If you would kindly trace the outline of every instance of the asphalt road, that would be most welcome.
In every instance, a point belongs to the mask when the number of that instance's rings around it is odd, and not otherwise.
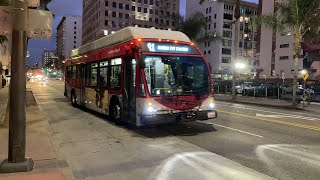
[[[136,130],[128,129],[127,130],[149,138],[153,138],[162,137],[168,134],[179,138],[187,142],[241,164],[276,179],[311,179],[318,180],[320,176],[320,115],[307,113],[309,112],[269,108],[221,102],[216,102],[216,108],[219,113],[218,118],[213,120],[198,122],[184,123],[173,125],[164,125],[156,127]],[[65,102],[63,96],[64,84],[60,81],[51,80],[46,86],[35,84],[31,86],[35,93],[38,102],[43,109],[47,108],[46,104],[57,102]],[[67,108],[61,109],[61,111],[67,111],[71,105],[66,103]],[[92,112],[86,112],[85,113],[92,114]],[[59,121],[58,119],[51,118],[54,120]]]

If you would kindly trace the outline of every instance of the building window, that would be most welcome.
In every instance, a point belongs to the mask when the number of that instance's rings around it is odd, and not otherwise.
[[[208,14],[208,8],[206,8],[206,14]]]
[[[153,5],[154,4],[153,1],[154,0],[150,0],[150,5]]]
[[[74,24],[77,24],[76,20],[75,22],[74,20]]]
[[[116,12],[112,12],[112,17],[116,17]]]
[[[108,26],[108,20],[105,20],[105,26]]]
[[[206,51],[204,51],[204,55],[206,55]]]
[[[211,24],[208,25],[208,30],[211,30]]]
[[[74,36],[74,39],[76,39],[76,36]]]
[[[281,56],[280,55],[279,60],[285,60],[289,59],[289,56]]]
[[[156,1],[156,6],[159,6],[159,1]]]
[[[113,2],[113,8],[116,8],[116,2]]]
[[[74,31],[74,34],[76,34],[76,31]]]
[[[214,23],[214,28],[216,28],[216,23]]]
[[[157,10],[155,10],[155,15],[158,15],[159,13],[159,11]]]
[[[282,44],[281,43],[280,48],[289,48],[289,44]]]
[[[211,13],[212,8],[210,6],[209,9],[209,13]]]
[[[230,31],[225,31],[224,29],[223,33],[223,37],[226,37],[231,38],[232,36],[232,32]]]
[[[76,30],[76,27],[73,28]]]
[[[123,18],[123,13],[119,13],[119,18]]]
[[[211,54],[211,50],[210,51],[209,49],[208,54]]]
[[[231,49],[223,48],[222,49],[222,54],[231,55]]]
[[[144,8],[144,13],[148,13],[148,9],[146,8]]]
[[[224,19],[228,20],[232,20],[233,19],[233,15],[231,14],[224,13]]]
[[[141,12],[141,7],[138,7],[138,12]]]
[[[125,19],[129,19],[129,14],[125,14]]]
[[[108,6],[108,1],[105,1],[105,6]]]
[[[138,0],[138,3],[142,3],[142,0]]]
[[[108,16],[108,10],[105,10],[105,16]]]
[[[144,4],[148,4],[148,0],[144,0]]]
[[[231,62],[231,57],[222,57],[222,63],[227,63],[227,64]]]
[[[136,6],[132,6],[132,11],[135,11],[136,8],[134,7]]]
[[[129,5],[127,3],[125,6],[126,11],[127,10],[129,10]]]
[[[119,3],[119,9],[123,9],[123,3]]]
[[[217,19],[217,14],[214,14],[214,19]]]

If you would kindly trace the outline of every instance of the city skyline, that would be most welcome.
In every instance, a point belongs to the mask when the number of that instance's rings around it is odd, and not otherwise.
[[[53,1],[48,5],[49,9],[53,12],[55,16],[53,20],[53,28],[52,26],[53,33],[52,37],[49,39],[32,39],[29,41],[28,50],[30,53],[30,58],[29,65],[33,65],[34,63],[39,61],[40,64],[41,62],[42,54],[43,50],[56,50],[56,28],[59,23],[64,15],[82,15],[82,0],[64,0],[63,2],[61,1]],[[185,16],[185,5],[186,0],[181,0],[180,7],[180,13]],[[258,3],[258,0],[244,0],[249,2]]]

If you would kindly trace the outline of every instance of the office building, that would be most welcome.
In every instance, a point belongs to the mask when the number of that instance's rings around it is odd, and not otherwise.
[[[179,14],[179,8],[180,0],[119,0],[115,1],[105,0],[83,0],[83,34],[82,36],[83,40],[82,44],[86,44],[104,36],[112,33],[118,30],[128,26],[135,26],[149,28],[154,27],[158,29],[170,29],[174,30],[177,24],[174,17]]]
[[[186,10],[186,18],[188,18],[198,11],[202,13],[206,16],[207,25],[204,31],[207,33],[215,33],[223,39],[221,41],[217,40],[212,42],[204,43],[199,43],[199,47],[200,47],[211,66],[214,77],[218,78],[227,79],[231,78],[233,61],[232,61],[234,42],[234,38],[235,30],[233,22],[234,20],[235,4],[235,0],[223,0],[219,1],[209,0],[200,5],[198,1],[187,1]],[[256,53],[257,37],[257,30],[253,28],[249,25],[250,18],[258,14],[258,4],[241,1],[241,12],[239,32],[239,41],[238,57],[237,61],[246,65],[245,68],[240,72],[249,76],[253,76],[257,65]]]

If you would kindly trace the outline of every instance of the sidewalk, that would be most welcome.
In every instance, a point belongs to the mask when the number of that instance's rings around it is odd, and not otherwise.
[[[0,128],[3,123],[5,117],[5,113],[7,105],[8,99],[8,92],[9,88],[7,87],[0,89]]]
[[[317,103],[312,103],[303,109],[302,108],[302,103],[297,106],[299,107],[296,108],[292,107],[291,101],[282,100],[276,99],[271,99],[255,97],[241,96],[237,96],[236,100],[232,100],[232,95],[228,94],[216,94],[215,96],[215,100],[225,102],[229,102],[245,104],[253,105],[270,107],[274,107],[288,109],[292,109],[303,110],[311,112],[318,114],[320,114],[319,110],[320,106],[320,105],[316,104]]]
[[[64,178],[61,172],[61,168],[59,166],[61,163],[57,161],[55,153],[51,144],[51,141],[49,137],[49,125],[45,118],[40,112],[33,96],[32,92],[27,90],[26,99],[27,97],[27,105],[26,109],[27,117],[27,127],[26,150],[26,157],[32,157],[34,164],[34,168],[32,172],[24,173],[0,174],[0,180],[59,180],[63,180]],[[8,142],[8,128],[6,127],[0,126],[0,162],[7,158]],[[8,88],[0,90],[0,113],[6,108],[3,103],[5,102],[7,98],[6,95]]]

